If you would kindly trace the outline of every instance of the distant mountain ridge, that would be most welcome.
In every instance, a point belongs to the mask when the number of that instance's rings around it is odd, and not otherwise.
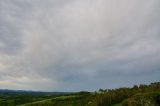
[[[39,91],[25,90],[16,90],[4,89],[0,89],[0,93],[17,93],[28,94],[32,93],[30,94],[51,94],[58,95],[65,94],[69,94],[73,92],[53,92],[49,91],[51,92],[47,91]]]

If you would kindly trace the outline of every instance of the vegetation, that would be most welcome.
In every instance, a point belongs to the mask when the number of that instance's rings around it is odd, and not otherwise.
[[[134,95],[132,98],[127,99],[122,102],[122,106],[159,106],[160,104],[160,92],[153,92],[149,93],[143,93],[145,94],[142,93]]]
[[[0,90],[0,106],[16,106],[22,104],[29,103],[37,101],[39,101],[51,98],[57,97],[62,95],[66,95],[69,93],[65,93],[51,92],[40,92],[26,91],[22,91],[6,90]]]
[[[73,96],[65,96],[57,97],[55,98],[42,101],[31,103],[25,104],[20,106],[84,106],[88,103],[88,99],[89,97],[88,96],[90,95],[75,95]]]
[[[157,83],[152,83],[149,85],[142,85],[142,84],[139,86],[136,85],[132,88],[123,88],[108,90],[104,90],[100,89],[98,93],[96,95],[95,99],[93,101],[94,106],[111,106],[115,104],[118,105],[122,105],[117,103],[121,103],[123,100],[123,102],[122,106],[152,106],[152,105],[142,104],[143,105],[136,104],[138,105],[133,105],[135,102],[139,100],[140,102],[142,99],[140,97],[144,97],[143,100],[146,101],[146,102],[150,101],[155,102],[156,100],[156,104],[160,105],[160,101],[159,103],[160,97],[160,82],[155,82]],[[124,100],[128,98],[130,98],[132,99]],[[157,106],[155,105],[153,105],[153,106]]]
[[[29,93],[15,92],[4,92],[0,91],[0,106],[160,106],[160,82],[154,82],[156,83],[152,83],[149,85],[142,85],[144,84],[138,85],[140,86],[135,85],[131,88],[127,88],[111,89],[99,89],[98,91],[94,92],[87,92],[69,93],[63,93],[59,94],[51,93],[37,93],[33,92]]]

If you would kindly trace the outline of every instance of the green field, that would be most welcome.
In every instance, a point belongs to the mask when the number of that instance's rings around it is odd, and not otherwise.
[[[69,106],[85,106],[87,103],[88,102],[86,97],[81,95],[74,95],[72,96],[63,96],[50,99],[48,99],[44,100],[31,103],[20,105],[18,106],[40,106],[38,105],[43,106],[64,106],[62,105]]]

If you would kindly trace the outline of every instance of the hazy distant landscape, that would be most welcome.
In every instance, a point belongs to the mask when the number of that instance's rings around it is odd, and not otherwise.
[[[139,86],[135,85],[132,88],[126,87],[114,89],[99,89],[98,91],[92,92],[83,91],[79,92],[67,92],[44,92],[26,91],[4,90],[0,90],[0,106],[160,106],[160,82],[154,82],[156,83],[152,83],[149,85],[140,84]]]

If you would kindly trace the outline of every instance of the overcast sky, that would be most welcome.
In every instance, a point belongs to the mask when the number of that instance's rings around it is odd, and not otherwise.
[[[126,86],[130,86],[141,83],[148,84],[151,82],[160,81],[160,0],[0,0],[0,89],[17,89],[32,90],[55,91],[75,91],[86,90],[93,91],[102,88],[114,88]]]

